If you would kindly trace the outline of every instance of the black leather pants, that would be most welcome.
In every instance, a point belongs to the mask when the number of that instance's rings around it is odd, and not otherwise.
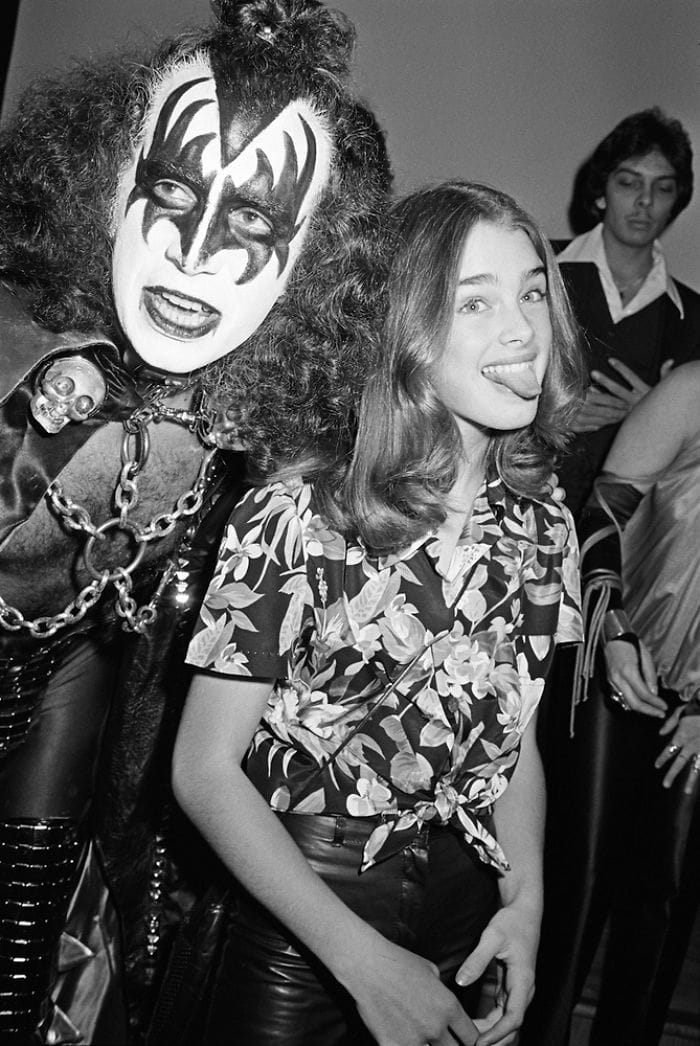
[[[471,853],[458,834],[447,828],[425,829],[419,838],[402,852],[358,875],[363,844],[376,824],[375,819],[288,814],[282,820],[314,868],[349,907],[388,938],[438,964],[443,981],[458,995],[467,1012],[474,1013],[480,988],[458,989],[453,979],[462,961],[476,944],[497,903],[496,876]],[[316,958],[257,903],[244,894],[231,921],[228,939],[218,973],[210,1017],[201,1041],[210,1046],[363,1046],[374,1042],[358,1018],[352,999]]]
[[[537,990],[521,1035],[521,1046],[568,1046],[572,1012],[580,996],[605,925],[609,919],[609,941],[590,1046],[655,1046],[661,1039],[665,1019],[686,950],[700,896],[700,807],[695,796],[684,796],[685,774],[681,774],[671,789],[662,788],[662,773],[654,768],[654,759],[669,739],[658,735],[660,721],[621,709],[609,702],[607,685],[599,669],[587,701],[577,708],[574,738],[569,738],[567,679],[559,663],[547,699],[544,761],[548,780],[549,807],[545,851],[545,906],[537,975]],[[668,691],[661,693],[672,708],[678,696]]]
[[[85,820],[91,802],[102,730],[110,703],[114,677],[113,663],[108,651],[83,634],[62,642],[38,656],[0,658],[0,919],[0,1037],[14,1035],[17,1042],[32,1036],[39,1020],[52,1022],[48,997],[58,944],[77,875]]]

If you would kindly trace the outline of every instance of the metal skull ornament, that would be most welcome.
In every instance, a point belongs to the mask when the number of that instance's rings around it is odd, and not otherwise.
[[[83,422],[100,407],[106,395],[106,382],[99,368],[93,363],[81,356],[68,356],[55,359],[39,378],[30,406],[33,417],[46,432],[56,434],[70,421]]]

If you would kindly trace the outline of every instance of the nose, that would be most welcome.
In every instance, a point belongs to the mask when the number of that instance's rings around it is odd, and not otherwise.
[[[526,345],[532,340],[534,333],[533,327],[518,301],[505,311],[499,340],[505,345]]]
[[[203,244],[196,239],[188,245],[183,243],[181,236],[175,236],[166,249],[165,256],[174,266],[186,275],[194,275],[202,273],[213,273],[217,270],[212,255],[205,250]]]
[[[641,206],[647,207],[651,205],[652,201],[652,189],[651,184],[643,181],[640,186],[637,195],[637,203]]]

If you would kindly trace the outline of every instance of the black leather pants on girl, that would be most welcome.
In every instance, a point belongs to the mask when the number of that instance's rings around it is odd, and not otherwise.
[[[442,980],[457,994],[467,1013],[474,1014],[479,995],[479,985],[460,990],[453,981],[457,970],[474,946],[497,905],[496,875],[473,855],[458,834],[448,827],[424,828],[416,840],[398,854],[358,875],[363,845],[376,824],[376,819],[292,814],[283,817],[284,824],[314,868],[349,907],[389,939],[429,959],[439,967]],[[360,1021],[352,999],[319,961],[260,905],[244,894],[232,914],[227,941],[219,968],[209,1020],[200,1040],[210,1046],[244,1043],[248,1046],[370,1046],[374,1041]]]
[[[51,1023],[49,993],[59,940],[76,880],[93,789],[100,739],[114,684],[114,664],[107,648],[99,648],[88,635],[74,635],[40,648],[15,649],[12,656],[0,651],[0,1041],[42,1041],[38,1025]]]

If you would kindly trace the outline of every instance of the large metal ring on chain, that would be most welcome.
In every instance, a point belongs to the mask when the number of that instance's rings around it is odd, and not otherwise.
[[[88,537],[83,550],[83,559],[86,567],[93,578],[100,579],[106,575],[106,579],[113,582],[125,574],[129,575],[139,566],[145,552],[145,544],[141,538],[141,529],[138,525],[121,518],[112,518],[95,528],[95,534]],[[118,567],[112,570],[98,569],[93,560],[93,551],[96,541],[102,539],[103,535],[115,529],[130,533],[136,547],[136,551],[128,565]]]

